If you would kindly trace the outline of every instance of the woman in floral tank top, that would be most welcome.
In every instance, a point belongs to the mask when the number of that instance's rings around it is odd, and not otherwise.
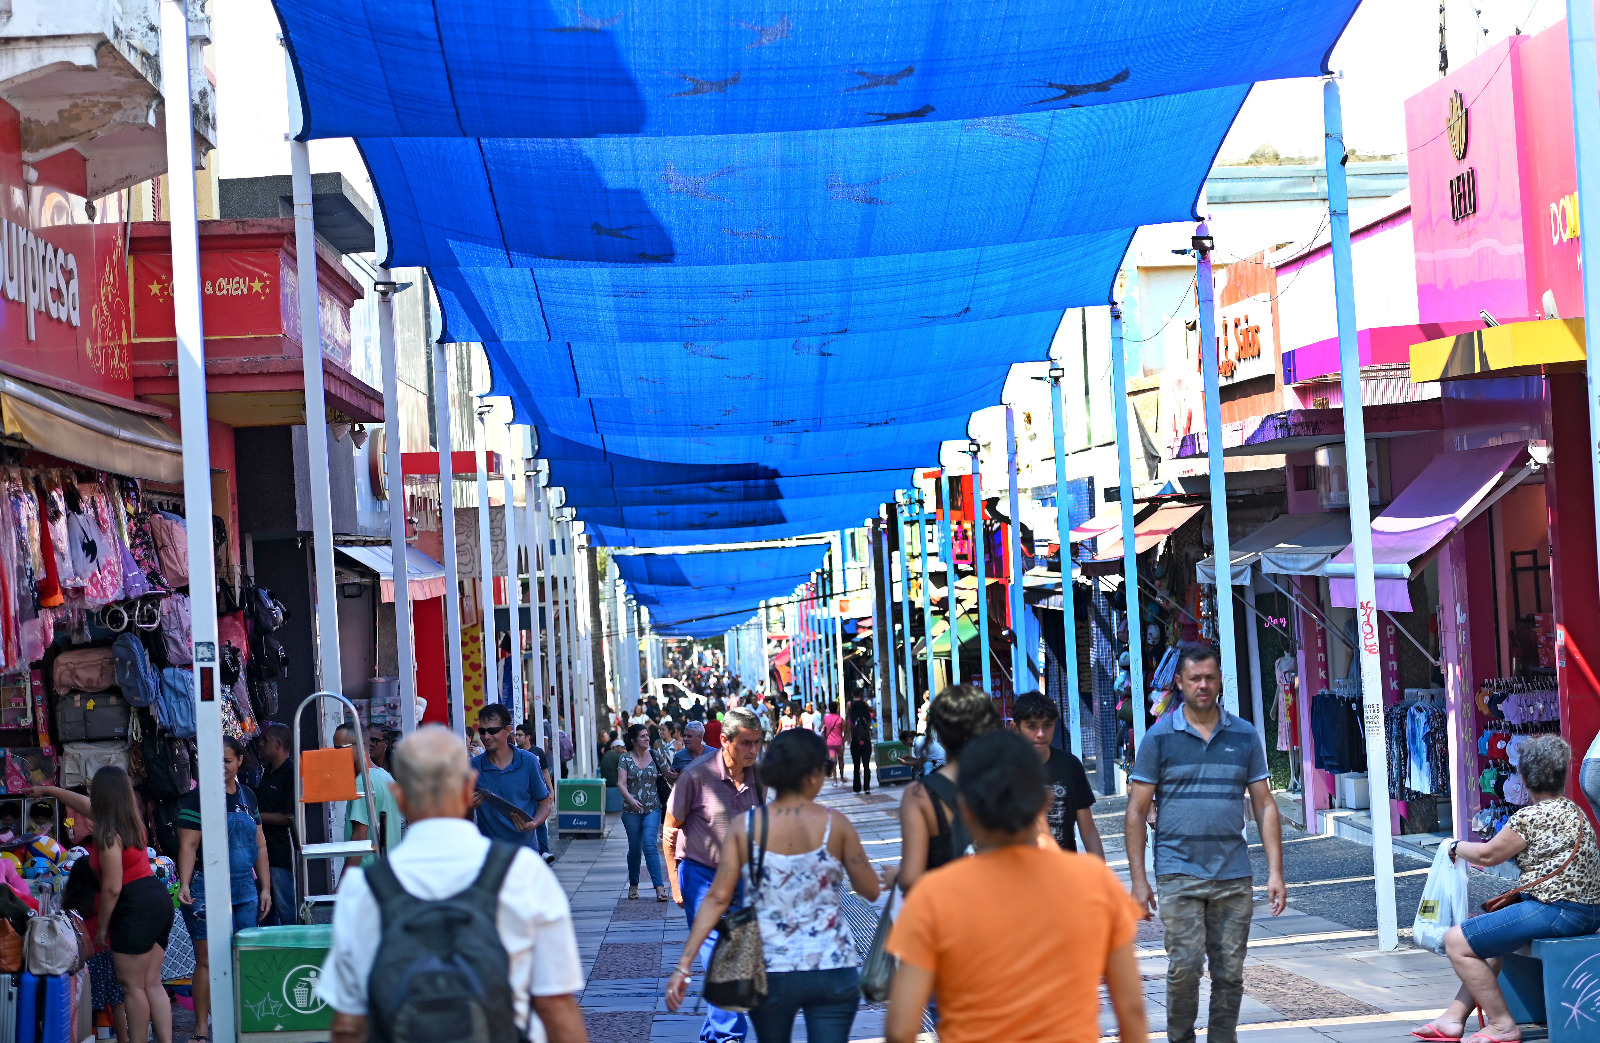
[[[1502,1043],[1522,1038],[1497,981],[1501,959],[1537,939],[1588,935],[1600,931],[1600,850],[1586,814],[1564,794],[1572,748],[1556,735],[1542,735],[1523,744],[1517,766],[1531,802],[1513,814],[1496,836],[1486,843],[1450,841],[1452,857],[1485,867],[1514,860],[1522,872],[1517,885],[1522,899],[1495,912],[1475,916],[1446,933],[1445,950],[1463,985],[1443,1015],[1412,1033],[1424,1040],[1460,1039],[1473,1006],[1480,1006],[1488,1024],[1465,1039],[1471,1043]]]
[[[731,822],[715,878],[700,907],[666,992],[669,1009],[676,1011],[686,996],[693,957],[741,889],[744,901],[754,905],[760,926],[768,989],[765,1000],[748,1014],[760,1043],[789,1043],[797,1014],[803,1009],[810,1043],[845,1043],[859,1005],[857,951],[840,903],[845,878],[864,900],[876,900],[881,882],[849,820],[814,801],[827,777],[827,749],[822,737],[809,729],[793,728],[775,737],[759,764],[761,782],[776,793],[773,802]],[[753,880],[747,866],[752,860],[756,868]]]

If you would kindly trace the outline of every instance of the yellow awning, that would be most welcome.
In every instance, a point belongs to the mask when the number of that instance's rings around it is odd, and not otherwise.
[[[92,468],[116,474],[174,484],[183,481],[182,444],[176,433],[154,418],[10,377],[0,377],[0,421],[5,435],[21,439],[39,451]]]
[[[1494,374],[1543,365],[1585,361],[1584,321],[1580,319],[1552,319],[1512,323],[1416,344],[1410,348],[1411,382],[1416,383]]]

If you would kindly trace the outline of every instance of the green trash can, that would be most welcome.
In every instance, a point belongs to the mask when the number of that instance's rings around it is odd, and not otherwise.
[[[900,758],[911,756],[911,750],[905,743],[896,741],[874,743],[874,761],[878,770],[879,785],[890,782],[910,782],[914,777],[914,769],[911,765],[902,763]]]
[[[324,1043],[330,1038],[333,1010],[325,1004],[315,989],[331,944],[332,925],[291,925],[246,929],[235,936],[233,948],[235,1011],[239,1037],[242,1041],[271,1039],[277,1043]]]
[[[560,835],[599,836],[603,834],[606,791],[604,780],[599,778],[568,778],[557,780],[557,830]]]

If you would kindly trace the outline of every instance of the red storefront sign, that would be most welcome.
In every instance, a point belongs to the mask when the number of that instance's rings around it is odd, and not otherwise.
[[[298,320],[288,309],[289,301],[283,290],[294,274],[278,251],[226,252],[207,251],[201,254],[202,313],[206,338],[281,334]],[[175,336],[171,255],[139,253],[132,258],[131,275],[135,338],[143,339],[170,339]]]
[[[17,376],[34,376],[68,389],[86,390],[125,399],[132,397],[130,314],[125,281],[126,250],[119,196],[98,201],[91,219],[84,197],[72,191],[84,183],[83,158],[72,150],[35,165],[33,185],[24,181],[18,112],[0,101],[0,346],[0,358]]]

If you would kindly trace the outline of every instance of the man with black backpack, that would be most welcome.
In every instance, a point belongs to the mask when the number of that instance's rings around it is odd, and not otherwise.
[[[334,1010],[333,1043],[463,1043],[586,1043],[587,1036],[576,995],[584,983],[568,901],[559,883],[534,850],[488,840],[466,817],[476,782],[463,742],[443,727],[430,724],[400,743],[392,755],[397,797],[410,828],[388,858],[344,873],[334,913],[332,945],[317,986],[318,995]]]
[[[870,793],[872,782],[873,728],[872,711],[866,700],[864,693],[857,691],[849,707],[849,730],[853,775],[853,791]],[[863,780],[863,766],[866,770]]]

